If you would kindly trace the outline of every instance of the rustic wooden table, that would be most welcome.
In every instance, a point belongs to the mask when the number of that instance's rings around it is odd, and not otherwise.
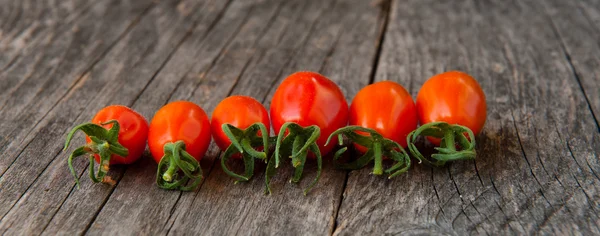
[[[337,234],[539,234],[600,234],[599,126],[600,104],[600,2],[591,0],[535,0],[519,1],[477,0],[471,1],[399,0],[374,2],[365,0],[303,0],[282,1],[260,0],[183,0],[179,1],[121,0],[14,1],[0,1],[0,188],[0,234],[66,234],[190,234],[213,235],[245,234],[314,235]],[[371,168],[348,172],[334,169],[328,160],[321,181],[306,197],[299,186],[287,183],[292,171],[284,167],[273,182],[274,195],[263,195],[264,165],[260,165],[252,182],[234,185],[217,163],[219,151],[213,144],[202,162],[206,179],[196,192],[163,191],[154,185],[156,165],[148,155],[134,165],[113,167],[110,173],[116,185],[93,184],[86,178],[85,160],[76,161],[76,169],[84,176],[81,188],[77,189],[66,165],[67,153],[61,151],[66,133],[74,125],[89,120],[98,109],[110,104],[127,104],[148,118],[167,101],[191,100],[210,112],[220,100],[235,93],[253,96],[268,106],[275,87],[289,74],[301,70],[319,71],[339,84],[349,102],[358,90],[373,81],[392,80],[401,83],[415,96],[422,83],[432,75],[454,69],[469,72],[481,83],[487,96],[488,116],[484,131],[477,138],[479,155],[476,161],[455,162],[439,169],[417,164],[406,174],[391,180],[370,174]],[[304,185],[315,174],[315,164],[308,167]],[[74,145],[84,143],[79,135]]]

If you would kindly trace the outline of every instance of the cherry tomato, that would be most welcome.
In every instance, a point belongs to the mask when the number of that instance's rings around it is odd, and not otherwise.
[[[433,76],[423,84],[417,96],[416,104],[418,117],[421,124],[425,124],[438,121],[446,122],[452,125],[456,124],[464,126],[472,130],[474,134],[478,134],[484,126],[486,118],[486,101],[485,96],[480,86],[474,78],[464,72],[456,71],[450,71]],[[432,143],[439,145],[440,139],[428,138]]]
[[[269,138],[270,130],[269,132],[270,123],[267,111],[261,103],[250,97],[237,95],[226,98],[219,103],[213,112],[211,124],[213,132],[213,136],[217,144],[223,151],[221,158],[221,165],[225,173],[237,179],[237,181],[247,181],[253,176],[255,159],[266,160],[268,154]],[[245,168],[245,175],[236,174],[227,167],[226,162],[230,157],[243,159]],[[266,145],[267,149],[263,149]]]
[[[68,159],[68,165],[71,173],[75,178],[77,186],[79,186],[79,181],[78,176],[73,166],[72,162],[74,158],[88,154],[93,154],[96,162],[100,164],[96,175],[94,172],[94,161],[90,161],[91,168],[89,168],[90,176],[93,182],[112,182],[109,178],[105,178],[111,164],[131,164],[141,157],[145,148],[149,130],[147,122],[144,117],[127,107],[119,105],[112,105],[102,109],[93,117],[92,122],[81,124],[73,128],[67,136],[64,150],[67,149],[75,132],[80,130],[86,134],[86,145],[79,147],[72,152]]]
[[[117,120],[120,126],[118,138],[118,142],[126,148],[128,149],[129,154],[125,157],[118,157],[114,153],[110,159],[110,165],[119,164],[131,164],[140,158],[145,150],[149,129],[146,119],[141,115],[128,107],[120,105],[112,105],[99,110],[92,120],[92,123],[100,125],[111,120]],[[113,124],[102,125],[106,130],[112,128]],[[100,163],[100,156],[95,153],[95,158],[96,162]],[[91,139],[86,135],[86,142],[91,144]]]
[[[294,122],[301,126],[305,127],[313,125],[317,125],[320,129],[320,136],[317,142],[322,155],[326,155],[334,148],[335,144],[329,144],[325,146],[327,139],[331,133],[347,124],[348,118],[348,106],[346,101],[342,92],[336,84],[324,76],[314,72],[297,72],[286,78],[277,89],[272,99],[270,111],[273,127],[278,134],[284,122]]]
[[[182,101],[178,101],[167,104],[158,110],[151,121],[148,142],[151,153],[158,165],[156,181],[159,187],[165,189],[176,189],[186,191],[194,190],[200,183],[203,178],[202,169],[199,162],[204,155],[210,143],[211,137],[210,123],[206,114],[202,108],[192,102]]]
[[[410,168],[410,158],[404,149],[407,145],[406,136],[415,129],[417,125],[416,109],[411,96],[402,86],[397,83],[389,81],[382,81],[367,86],[360,90],[354,98],[350,107],[350,113],[349,126],[339,129],[330,136],[330,141],[333,136],[344,135],[353,142],[356,149],[363,154],[360,158],[348,163],[338,164],[337,168],[352,170],[364,168],[372,159],[374,163],[373,174],[381,176],[384,172],[382,160],[386,158],[391,159],[395,162],[393,166],[384,171],[389,174],[389,178],[402,174]],[[347,149],[343,148],[336,153],[336,157],[342,154]]]
[[[163,149],[165,144],[180,141],[185,142],[185,151],[199,161],[204,155],[210,143],[211,137],[211,133],[210,124],[207,116],[203,109],[194,103],[186,101],[176,101],[168,104],[159,109],[154,116],[150,124],[150,129],[148,143],[152,155],[158,164],[165,154]]]
[[[400,84],[390,81],[381,81],[365,87],[358,92],[354,98],[350,107],[350,112],[349,125],[356,125],[375,130],[384,137],[393,140],[405,148],[407,147],[406,136],[417,127],[417,121],[416,108],[413,100],[411,96]],[[366,151],[363,146],[355,145],[359,151],[364,152]]]
[[[262,104],[253,98],[246,96],[235,95],[237,96],[231,96],[221,101],[213,111],[211,122],[211,128],[214,140],[221,149],[222,150],[226,150],[231,145],[231,141],[223,131],[221,126],[224,124],[229,124],[243,130],[258,122],[264,124],[268,132],[270,132],[270,122],[268,114],[266,110]],[[259,130],[258,136],[262,135]]]

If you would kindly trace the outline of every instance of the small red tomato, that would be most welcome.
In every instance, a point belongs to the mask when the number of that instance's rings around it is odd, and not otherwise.
[[[329,135],[338,129],[346,125],[348,121],[348,105],[342,92],[336,84],[324,76],[314,72],[297,72],[286,78],[276,90],[271,102],[270,111],[273,127],[278,135],[273,162],[269,161],[267,168],[266,182],[267,190],[270,194],[269,182],[274,173],[274,169],[278,167],[280,157],[290,157],[296,170],[291,182],[299,182],[301,177],[303,168],[309,152],[317,159],[317,174],[315,179],[305,191],[305,194],[316,184],[320,176],[322,165],[322,155],[326,155],[334,148],[335,144],[326,145]]]
[[[330,144],[325,146],[327,139],[331,133],[347,124],[348,120],[348,105],[342,92],[336,84],[324,76],[314,72],[297,72],[286,78],[277,89],[272,99],[270,111],[273,127],[278,134],[284,122],[293,122],[303,127],[317,125],[320,129],[321,134],[317,142],[322,155],[326,155],[334,148],[335,144]]]
[[[146,119],[141,115],[128,107],[120,105],[112,105],[102,109],[92,118],[92,123],[100,125],[111,120],[117,120],[120,126],[118,138],[119,143],[128,149],[129,154],[125,158],[112,156],[110,160],[110,164],[131,164],[140,158],[145,150],[149,129]],[[102,125],[106,130],[112,128],[113,124]],[[95,158],[96,162],[100,163],[100,156],[95,153]],[[89,136],[86,136],[86,142],[91,143]]]
[[[423,84],[417,96],[416,104],[418,117],[421,124],[425,124],[438,121],[442,121],[452,125],[456,124],[464,126],[472,130],[474,134],[478,134],[484,126],[486,119],[486,101],[485,96],[480,86],[474,78],[464,72],[456,71],[450,71],[433,76]],[[434,144],[439,145],[439,139],[430,139]]]
[[[78,186],[79,181],[71,161],[76,157],[88,154],[93,154],[96,162],[100,164],[97,174],[94,175],[93,160],[89,169],[91,178],[93,182],[112,182],[104,178],[109,170],[109,166],[115,164],[131,164],[140,158],[144,151],[149,130],[147,121],[138,113],[127,107],[119,105],[112,105],[102,109],[93,117],[92,122],[79,125],[72,129],[68,134],[64,149],[67,149],[73,136],[76,131],[80,130],[86,134],[86,145],[80,147],[73,151],[68,160],[68,165],[74,177]]]
[[[367,86],[360,90],[354,98],[350,107],[350,126],[339,129],[330,136],[345,135],[353,142],[356,149],[364,154],[361,158],[349,163],[339,164],[338,168],[353,170],[362,168],[370,162],[364,160],[374,160],[373,174],[380,175],[384,173],[382,161],[385,157],[391,159],[396,163],[385,171],[391,178],[407,171],[410,166],[410,158],[404,149],[407,145],[406,136],[415,129],[417,125],[416,109],[411,96],[402,86],[397,83],[389,81],[382,81]],[[340,155],[346,149],[341,149],[336,155]]]
[[[365,87],[358,92],[354,98],[350,107],[350,113],[349,124],[372,129],[376,131],[384,137],[393,140],[405,148],[407,147],[406,136],[417,127],[417,118],[415,105],[411,96],[400,84],[390,81],[381,81]],[[356,146],[360,151],[365,152],[365,148],[361,146]]]
[[[235,178],[239,181],[247,181],[253,176],[254,170],[254,159],[266,160],[268,153],[268,146],[270,122],[267,111],[261,103],[250,97],[237,95],[226,98],[219,103],[213,112],[211,122],[213,137],[218,146],[224,151],[221,157],[221,165],[225,173]],[[226,166],[226,162],[230,157],[239,158],[243,158],[246,170],[244,175],[239,175],[233,172]]]
[[[150,124],[150,129],[148,143],[151,153],[155,160],[159,164],[157,178],[157,183],[159,187],[167,189],[192,190],[201,182],[202,176],[202,171],[199,162],[204,155],[210,143],[211,137],[210,123],[206,114],[202,108],[192,102],[182,101],[176,101],[168,104],[159,109],[154,116]],[[193,182],[187,186],[183,186],[187,181],[188,178]],[[184,173],[180,175],[175,174],[180,170]],[[183,178],[175,180],[176,177]]]
[[[175,101],[164,106],[156,112],[150,124],[150,129],[148,141],[148,145],[153,157],[158,164],[164,155],[164,145],[168,143],[173,143],[182,140],[185,144],[185,151],[199,161],[201,160],[209,146],[211,138],[211,132],[209,120],[204,110],[196,104],[186,101]]]
[[[229,124],[239,129],[245,129],[256,123],[262,123],[268,132],[270,132],[270,122],[268,114],[266,110],[262,104],[253,98],[246,96],[235,95],[237,96],[231,96],[221,101],[216,107],[213,112],[211,122],[211,128],[214,140],[220,148],[222,150],[226,150],[231,145],[231,141],[222,129],[222,124]],[[259,130],[258,136],[262,135]]]
[[[479,133],[485,124],[486,116],[486,105],[485,96],[477,81],[467,74],[459,71],[451,71],[436,75],[425,82],[418,93],[416,102],[417,112],[421,126],[409,135],[409,150],[415,158],[433,165],[442,166],[448,161],[465,160],[472,160],[476,158],[475,141],[475,135]],[[437,153],[431,155],[432,160],[423,156],[414,144],[419,136],[426,136],[429,141],[437,146]]]

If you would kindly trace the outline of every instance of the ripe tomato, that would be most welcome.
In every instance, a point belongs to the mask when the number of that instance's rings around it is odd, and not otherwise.
[[[309,152],[317,158],[317,174],[315,179],[305,191],[305,194],[315,185],[320,176],[322,164],[322,155],[326,155],[334,148],[334,144],[326,145],[327,139],[331,133],[347,124],[348,120],[348,106],[343,94],[336,84],[324,76],[314,72],[297,72],[286,78],[276,90],[271,102],[270,112],[273,126],[278,135],[274,156],[275,160],[268,163],[265,179],[268,193],[270,191],[269,182],[279,164],[279,156],[290,157],[292,160],[292,164],[296,170],[291,182],[299,182],[301,177],[305,162]]]
[[[423,84],[417,96],[416,104],[418,117],[421,124],[425,124],[438,121],[442,121],[452,125],[456,124],[464,126],[472,130],[474,134],[478,134],[484,126],[486,118],[486,101],[485,96],[480,86],[474,78],[464,72],[456,71],[450,71],[433,76]],[[439,145],[439,139],[430,139],[434,144]]]
[[[209,146],[211,138],[211,133],[210,124],[207,116],[203,109],[194,103],[186,101],[175,101],[164,106],[156,112],[150,124],[150,129],[148,141],[148,145],[153,157],[158,164],[164,155],[164,149],[165,144],[180,141],[185,142],[185,151],[199,161],[201,160]]]
[[[382,81],[367,86],[360,90],[354,98],[350,107],[350,113],[349,124],[361,126],[367,128],[373,129],[383,136],[396,142],[403,147],[407,147],[406,136],[417,127],[417,118],[415,105],[411,96],[400,84],[390,81]],[[365,152],[365,148],[361,146],[356,146],[360,151]]]
[[[339,168],[352,170],[362,168],[373,160],[374,162],[373,174],[380,175],[384,173],[382,162],[383,158],[389,158],[396,162],[391,168],[384,170],[391,178],[407,171],[410,166],[410,158],[404,149],[407,145],[406,140],[407,135],[416,128],[417,124],[416,108],[410,94],[400,84],[389,81],[382,81],[367,86],[360,90],[354,98],[350,107],[350,126],[339,129],[329,137],[344,134],[353,142],[356,149],[364,154],[355,161],[338,165]],[[335,159],[344,152],[345,148],[336,153]]]
[[[202,108],[192,102],[182,101],[176,101],[168,104],[159,109],[154,116],[150,124],[148,143],[151,153],[155,160],[159,164],[157,176],[157,185],[162,188],[167,189],[192,190],[202,181],[202,171],[199,162],[204,155],[210,143],[211,137],[210,124],[206,114]],[[191,184],[184,186],[189,180],[193,180]],[[183,176],[176,173],[180,171],[183,172]]]
[[[272,99],[270,111],[273,127],[278,134],[283,124],[287,122],[293,122],[303,127],[317,125],[320,129],[321,134],[317,142],[322,155],[326,155],[334,148],[335,144],[330,144],[325,146],[328,136],[337,129],[346,125],[348,121],[348,105],[342,92],[336,84],[324,76],[314,72],[297,72],[286,78],[277,89]]]
[[[97,174],[94,174],[93,161],[91,161],[90,176],[93,182],[110,182],[110,180],[104,178],[109,169],[109,165],[116,164],[131,164],[140,158],[144,151],[149,130],[147,122],[144,117],[127,107],[119,105],[112,105],[102,109],[93,117],[92,122],[79,125],[72,129],[67,136],[64,150],[67,149],[75,132],[79,130],[83,131],[86,135],[86,145],[85,145],[74,150],[68,159],[68,165],[73,176],[75,177],[77,185],[79,185],[78,177],[72,165],[72,160],[77,157],[87,154],[93,154],[97,163],[101,164]]]
[[[125,158],[112,156],[110,160],[110,165],[117,164],[131,164],[140,158],[145,150],[149,129],[148,123],[144,117],[128,107],[120,105],[112,105],[102,109],[92,118],[92,123],[100,125],[111,120],[117,120],[120,126],[118,138],[118,142],[126,148],[128,149],[128,154]],[[112,128],[113,124],[102,125],[106,130]],[[95,158],[96,162],[100,163],[100,156],[95,153]],[[89,136],[86,136],[86,142],[91,143]]]
[[[427,163],[438,166],[444,165],[447,161],[464,160],[471,160],[476,157],[475,144],[475,135],[481,131],[486,119],[486,105],[485,96],[477,81],[467,74],[459,71],[451,71],[435,75],[424,83],[418,94],[416,103],[418,116],[421,123],[420,127],[409,134],[407,140],[411,141],[408,145],[409,151],[418,159]],[[414,144],[419,136],[426,136],[428,140],[436,146],[437,153],[430,155],[435,161],[430,161],[422,155]]]
[[[250,97],[237,95],[226,98],[219,103],[213,112],[211,123],[213,136],[218,146],[224,151],[221,157],[221,165],[225,173],[235,178],[239,181],[247,181],[253,176],[254,170],[254,160],[259,159],[266,160],[268,153],[269,133],[270,123],[267,111],[261,103]],[[239,158],[243,158],[245,165],[245,175],[239,175],[233,172],[226,166],[226,162],[230,157]]]
[[[246,96],[235,95],[237,96],[231,96],[221,101],[213,111],[211,122],[211,128],[214,140],[220,148],[222,150],[226,150],[231,145],[231,141],[222,129],[222,124],[229,124],[243,130],[258,122],[262,123],[266,127],[267,135],[269,135],[270,129],[270,122],[268,114],[266,110],[262,104],[253,98]],[[263,134],[259,131],[258,136]]]

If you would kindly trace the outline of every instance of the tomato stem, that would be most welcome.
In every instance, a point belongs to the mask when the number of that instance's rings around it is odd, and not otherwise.
[[[339,129],[332,133],[328,138],[326,145],[329,143],[334,136],[338,136],[338,140],[341,144],[342,136],[345,136],[356,144],[366,148],[367,150],[363,155],[354,161],[349,163],[336,163],[336,166],[341,169],[350,170],[354,170],[362,168],[372,161],[374,162],[373,172],[372,173],[376,175],[382,175],[384,172],[389,175],[388,179],[399,175],[407,171],[410,166],[410,159],[407,153],[402,147],[402,146],[392,140],[385,138],[375,130],[358,126],[348,126]],[[392,167],[385,170],[383,170],[383,158],[384,156],[389,158],[396,162]],[[340,155],[347,150],[347,146],[337,152],[334,159],[337,160]],[[368,135],[362,135],[357,132],[365,133]]]
[[[314,187],[319,180],[322,168],[322,157],[318,145],[315,143],[320,136],[320,128],[315,125],[307,127],[303,127],[294,122],[288,122],[283,124],[277,137],[275,150],[268,162],[265,177],[266,193],[271,194],[270,181],[279,166],[281,156],[287,157],[292,159],[290,164],[295,168],[293,177],[289,181],[295,183],[300,182],[309,151],[315,155],[317,160],[317,173],[315,178],[311,184],[303,191],[305,195]],[[286,131],[290,132],[286,135]]]
[[[156,179],[157,184],[160,188],[167,189],[173,189],[185,191],[190,191],[195,189],[199,185],[203,178],[203,173],[199,162],[185,150],[185,142],[181,140],[173,143],[168,143],[163,147],[164,155],[159,163]],[[179,175],[180,171],[183,175]]]
[[[383,174],[382,165],[382,156],[381,143],[379,142],[375,142],[374,144],[373,142],[374,158],[374,165],[373,174],[378,175],[379,175]]]
[[[63,151],[67,150],[74,135],[78,131],[82,131],[90,138],[91,142],[74,150],[70,155],[68,159],[68,166],[72,175],[74,176],[77,187],[79,188],[80,184],[78,176],[73,167],[73,160],[78,157],[88,154],[89,156],[89,175],[92,181],[96,183],[103,182],[110,182],[105,180],[105,177],[109,169],[111,155],[115,155],[121,157],[126,157],[128,154],[128,149],[122,146],[118,141],[118,135],[120,130],[120,126],[117,120],[110,120],[99,125],[91,122],[81,124],[73,128],[67,135]],[[99,155],[99,167],[96,174],[94,174],[94,165],[95,161],[94,154]],[[112,124],[111,128],[107,130],[102,125],[106,125],[108,124]]]
[[[229,124],[222,124],[222,131],[226,134],[231,142],[231,144],[221,156],[221,165],[225,173],[236,179],[235,183],[247,181],[252,178],[254,171],[254,162],[256,159],[267,160],[269,145],[272,141],[269,138],[269,133],[263,123],[258,122],[243,130]],[[227,167],[226,162],[234,155],[239,153],[241,155],[245,166],[245,171],[244,175],[236,174]],[[259,147],[264,147],[262,152],[255,150]]]
[[[411,132],[407,137],[407,142],[410,153],[419,160],[419,163],[423,162],[435,166],[443,166],[447,161],[464,160],[472,160],[476,158],[475,143],[475,137],[472,131],[468,127],[457,125],[451,125],[445,122],[433,122],[424,125]],[[415,145],[416,140],[420,136],[437,138],[441,138],[440,147],[433,148],[438,151],[438,153],[432,154],[431,157],[433,161],[426,158],[422,155]]]

